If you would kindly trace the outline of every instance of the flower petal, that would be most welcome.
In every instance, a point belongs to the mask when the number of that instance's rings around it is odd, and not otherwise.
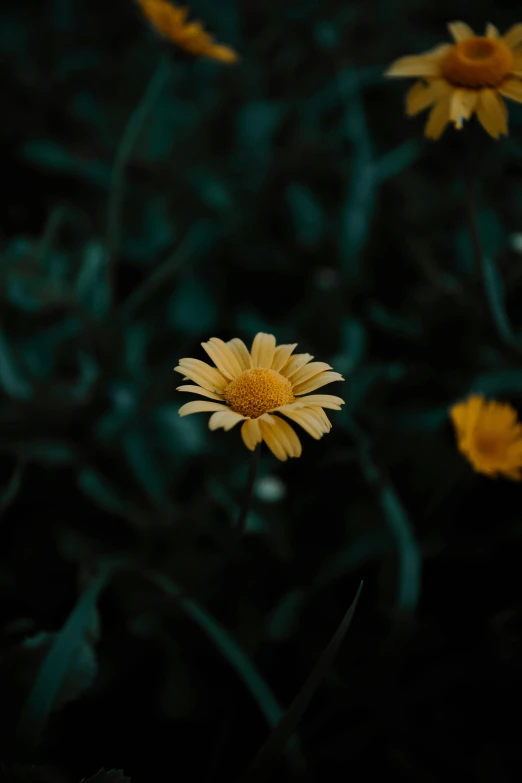
[[[479,95],[477,91],[463,88],[459,88],[452,91],[450,102],[450,120],[454,123],[456,128],[461,129],[463,120],[469,120],[476,107]]]
[[[285,451],[289,457],[297,457],[301,456],[302,450],[302,446],[299,438],[292,427],[283,419],[273,415],[274,426],[272,430],[279,439],[282,444]]]
[[[324,423],[328,430],[329,432],[332,428],[332,424],[322,407],[315,407],[314,405],[313,410],[316,411],[319,417]]]
[[[213,413],[209,420],[209,429],[214,430],[222,428],[226,431],[228,431],[234,427],[239,421],[243,421],[246,417],[245,417],[229,409]]]
[[[509,78],[500,87],[496,88],[501,95],[517,102],[522,102],[522,81],[518,78]]]
[[[315,439],[320,439],[329,429],[313,409],[294,409],[289,406],[282,406],[278,411],[286,416],[299,425],[310,435]]]
[[[335,410],[341,410],[341,406],[345,403],[342,398],[333,395],[323,394],[317,394],[315,395],[308,395],[300,398],[294,403],[289,404],[301,407],[303,405],[311,406],[310,405],[323,407]]]
[[[274,357],[276,344],[276,340],[274,336],[270,334],[259,332],[255,337],[253,341],[251,350],[252,364],[254,368],[271,368]]]
[[[344,378],[339,373],[330,371],[329,372],[325,372],[313,377],[307,381],[293,388],[293,392],[295,396],[305,394],[334,381],[344,381]]]
[[[499,37],[499,32],[497,28],[493,24],[489,23],[488,23],[486,27],[486,37],[495,39]]]
[[[213,58],[221,62],[228,63],[233,63],[239,60],[240,58],[237,52],[231,48],[225,45],[217,44],[212,45],[207,54]]]
[[[222,395],[217,394],[201,387],[196,385],[185,385],[177,387],[176,391],[181,391],[193,393],[215,400],[223,400]]]
[[[503,35],[502,40],[508,47],[513,49],[522,43],[522,23],[518,23],[509,28],[508,31]]]
[[[300,442],[298,450],[294,443],[293,447],[287,431],[280,427],[276,417],[271,417],[273,421],[270,425],[263,419],[258,420],[263,439],[276,458],[282,461],[286,461],[289,456],[299,456],[300,452]]]
[[[424,135],[429,138],[436,140],[441,136],[450,119],[450,99],[451,93],[448,94],[440,98],[431,109],[426,126],[425,125]]]
[[[222,393],[228,384],[227,380],[223,376],[217,369],[212,367],[206,363],[197,359],[184,358],[179,361],[179,365],[175,367],[175,371],[194,381],[206,389],[218,393]]]
[[[522,76],[522,52],[519,48],[519,50],[513,52],[514,61],[512,75],[518,76]]]
[[[241,428],[241,434],[246,447],[252,452],[258,444],[263,440],[258,419],[247,419],[243,424]]]
[[[222,411],[229,412],[230,410],[227,406],[216,402],[207,402],[198,400],[187,403],[181,406],[178,412],[181,417],[191,414],[201,412]]]
[[[244,342],[238,338],[234,338],[227,342],[227,344],[240,365],[243,371],[252,368],[252,361],[250,353]]]
[[[411,87],[406,96],[406,114],[409,116],[414,116],[427,108],[431,105],[438,99],[440,92],[440,86],[438,81],[433,81],[427,84],[419,80]]]
[[[497,139],[502,135],[507,135],[508,131],[507,126],[507,112],[505,104],[502,98],[493,89],[483,89],[480,92],[476,110],[478,118],[484,128],[493,138]]]
[[[260,421],[259,424],[261,433],[264,441],[277,459],[283,461],[287,461],[287,454],[280,440],[274,432],[274,428],[264,421]]]
[[[304,354],[298,354],[291,356],[283,367],[280,371],[282,375],[289,379],[295,373],[302,367],[314,358],[312,355],[306,353]]]
[[[400,58],[392,63],[385,72],[385,76],[390,77],[435,77],[440,76],[440,67],[438,61],[426,55],[411,55]]]
[[[450,409],[450,416],[457,433],[457,438],[460,440],[470,431],[474,429],[477,420],[485,405],[485,401],[483,395],[472,395],[464,402],[460,402],[454,405]]]
[[[213,337],[208,342],[200,344],[214,362],[216,366],[224,376],[230,380],[234,380],[237,376],[241,374],[242,370],[241,366],[229,346],[223,340]]]
[[[324,362],[312,362],[308,363],[292,375],[291,381],[293,386],[295,386],[305,381],[321,372],[333,369],[330,365]]]
[[[282,344],[276,347],[273,360],[271,369],[279,372],[282,368],[287,362],[294,349],[297,347],[297,343],[295,344]]]
[[[457,44],[468,39],[475,36],[474,31],[465,23],[461,21],[455,21],[448,24],[448,29],[450,33],[454,39]]]

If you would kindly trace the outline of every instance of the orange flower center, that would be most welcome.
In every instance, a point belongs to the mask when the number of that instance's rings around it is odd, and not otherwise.
[[[271,369],[250,369],[245,371],[229,384],[224,391],[224,397],[234,411],[249,418],[256,418],[279,406],[292,402],[294,398],[290,381],[279,373]]]
[[[484,431],[477,431],[475,434],[475,446],[477,450],[482,456],[491,458],[498,457],[505,447],[505,437],[496,432]]]
[[[512,73],[514,66],[514,60],[513,53],[502,40],[476,36],[452,46],[441,62],[441,75],[454,85],[473,89],[498,87]]]

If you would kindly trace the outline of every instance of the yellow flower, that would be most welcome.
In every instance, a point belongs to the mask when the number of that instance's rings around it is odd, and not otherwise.
[[[165,0],[137,0],[144,14],[158,32],[168,38],[191,55],[208,57],[222,62],[231,63],[238,60],[238,54],[232,49],[227,46],[214,43],[212,38],[204,29],[200,22],[187,22],[188,7],[178,7]]]
[[[213,402],[195,401],[187,403],[179,409],[180,416],[201,412],[213,412],[208,424],[212,431],[221,427],[227,431],[242,421],[241,437],[248,449],[252,451],[263,440],[277,458],[284,461],[289,457],[299,457],[302,450],[300,440],[291,426],[276,413],[282,414],[300,426],[314,438],[319,439],[331,429],[331,424],[323,408],[339,410],[344,401],[336,396],[324,394],[307,394],[329,383],[344,379],[325,362],[311,362],[314,357],[309,354],[292,354],[297,344],[284,344],[277,346],[274,335],[259,333],[255,336],[250,352],[242,340],[235,338],[226,343],[214,337],[202,345],[215,367],[197,359],[183,358],[175,370],[198,385],[179,386],[177,390],[195,393],[210,398]]]
[[[463,22],[457,21],[447,25],[455,44],[442,44],[420,55],[403,57],[393,63],[385,74],[392,77],[419,77],[423,80],[416,82],[408,93],[406,99],[406,114],[412,116],[432,106],[425,130],[427,138],[438,139],[449,122],[453,122],[456,128],[461,129],[464,120],[468,120],[474,112],[486,131],[497,140],[501,134],[507,135],[507,110],[502,96],[522,103],[522,51],[517,48],[522,42],[522,24],[516,24],[501,37],[494,25],[488,24],[485,36],[476,36],[471,28]]]
[[[499,473],[513,480],[522,480],[522,426],[518,421],[516,410],[510,404],[493,401],[486,402],[481,395],[472,395],[467,400],[453,406],[449,411],[456,432],[459,450],[466,456],[475,471],[495,478]]]

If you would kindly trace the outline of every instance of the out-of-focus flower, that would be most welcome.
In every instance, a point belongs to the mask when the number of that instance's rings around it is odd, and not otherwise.
[[[503,97],[522,103],[522,51],[519,47],[522,42],[522,24],[516,24],[501,37],[494,25],[488,24],[484,36],[477,36],[465,22],[456,21],[447,25],[455,43],[451,44],[442,44],[423,54],[403,57],[394,62],[386,71],[386,75],[392,77],[419,77],[421,81],[416,82],[406,96],[406,112],[410,117],[432,106],[424,134],[429,138],[438,139],[450,121],[459,129],[474,113],[488,134],[497,139],[503,134],[508,135],[507,110]]]
[[[282,418],[273,414],[282,414],[300,426],[314,438],[319,439],[330,430],[332,426],[323,408],[340,410],[345,401],[333,395],[309,393],[329,383],[344,379],[325,362],[311,362],[314,357],[309,354],[292,354],[297,344],[285,344],[277,346],[273,335],[258,332],[249,351],[242,340],[235,338],[226,343],[215,337],[201,344],[214,363],[215,368],[198,359],[182,358],[175,370],[198,385],[179,386],[178,390],[199,394],[213,401],[195,401],[184,404],[178,411],[181,416],[199,412],[213,412],[208,424],[212,431],[221,427],[227,431],[243,421],[241,432],[243,441],[251,452],[263,440],[279,460],[301,456],[301,444],[293,428]]]
[[[144,14],[156,31],[169,39],[191,55],[206,57],[227,63],[233,63],[239,59],[238,54],[230,47],[215,43],[211,35],[206,32],[200,21],[187,22],[188,8],[176,6],[166,0],[137,0]]]
[[[486,401],[481,395],[472,395],[466,401],[455,404],[449,411],[456,433],[459,451],[468,459],[475,471],[482,473],[490,477],[501,475],[513,480],[522,480],[522,424],[518,421],[517,412],[510,404],[493,401]]]

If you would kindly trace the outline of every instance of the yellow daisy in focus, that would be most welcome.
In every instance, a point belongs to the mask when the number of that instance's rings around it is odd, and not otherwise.
[[[474,112],[488,134],[497,139],[503,134],[508,135],[507,110],[502,96],[522,103],[522,51],[518,48],[522,42],[522,24],[516,24],[501,37],[494,25],[488,24],[484,36],[477,36],[465,22],[456,21],[447,25],[454,40],[454,44],[442,44],[423,54],[403,57],[394,62],[386,72],[389,77],[419,77],[421,81],[416,82],[408,93],[406,99],[406,113],[411,117],[432,106],[424,134],[429,138],[438,140],[449,122],[453,122],[456,128],[461,129],[464,120],[469,120]]]
[[[481,395],[472,395],[467,400],[453,406],[449,411],[456,432],[459,450],[468,459],[475,471],[482,473],[490,477],[495,477],[500,474],[513,480],[522,480],[522,425],[518,420],[516,411],[510,404],[493,401],[486,401]]]
[[[310,354],[293,354],[297,344],[284,344],[277,346],[275,336],[259,332],[255,337],[250,352],[242,340],[235,338],[227,342],[214,337],[202,345],[215,367],[197,359],[182,358],[175,370],[198,385],[179,386],[177,390],[199,394],[213,401],[195,401],[187,403],[179,409],[180,416],[201,412],[213,412],[208,424],[212,431],[221,427],[227,431],[242,421],[241,434],[246,447],[252,451],[263,440],[277,458],[284,461],[289,457],[300,457],[302,449],[300,440],[292,427],[278,414],[282,414],[301,427],[315,439],[319,439],[332,428],[324,409],[340,410],[344,401],[338,397],[326,394],[308,394],[333,381],[345,380],[325,362],[313,362]]]
[[[214,43],[213,39],[204,29],[200,22],[187,22],[188,7],[178,7],[165,0],[137,0],[145,16],[157,31],[169,39],[191,55],[208,57],[222,62],[231,63],[236,61],[240,58],[235,51],[227,46]]]

